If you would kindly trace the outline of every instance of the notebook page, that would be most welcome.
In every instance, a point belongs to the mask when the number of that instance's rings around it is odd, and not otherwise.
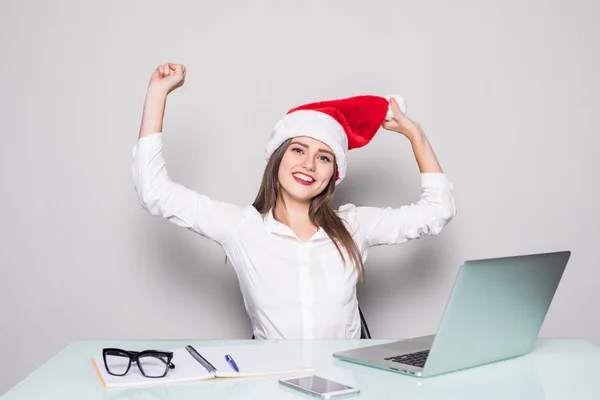
[[[162,378],[148,378],[143,376],[135,364],[133,363],[127,374],[123,376],[115,376],[108,374],[101,354],[93,358],[97,370],[105,387],[126,387],[148,385],[157,385],[169,383],[196,381],[214,378],[211,374],[189,354],[185,348],[169,350],[175,353],[171,362],[175,365],[175,369],[170,369],[166,376]]]
[[[315,369],[303,361],[301,349],[288,346],[281,346],[276,343],[269,343],[269,344],[229,346],[196,347],[196,350],[212,364],[217,370],[216,377],[233,377],[256,376],[275,374],[286,374],[311,372]],[[229,365],[225,359],[225,354],[229,354],[235,361],[239,369],[239,374]]]

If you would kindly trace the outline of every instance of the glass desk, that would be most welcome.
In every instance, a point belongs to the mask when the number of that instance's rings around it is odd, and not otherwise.
[[[525,356],[462,371],[425,379],[408,376],[346,362],[333,358],[331,354],[336,351],[387,342],[391,340],[299,340],[279,341],[278,345],[293,346],[308,364],[314,366],[318,375],[357,387],[361,390],[361,394],[347,399],[528,399],[600,399],[600,347],[581,339],[538,339],[532,352]],[[100,352],[103,347],[117,347],[134,350],[153,348],[170,349],[191,344],[195,346],[250,344],[260,345],[271,341],[243,340],[238,341],[158,340],[125,340],[121,341],[78,341],[70,344],[2,396],[1,400],[71,399],[84,400],[147,400],[258,399],[299,400],[311,397],[279,385],[277,376],[253,378],[219,379],[199,382],[126,389],[107,389],[103,387],[90,361],[91,356]]]

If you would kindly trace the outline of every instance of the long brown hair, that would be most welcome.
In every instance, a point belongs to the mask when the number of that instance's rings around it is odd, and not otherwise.
[[[334,172],[328,186],[319,194],[312,199],[309,209],[309,216],[312,223],[317,226],[322,228],[331,239],[345,264],[346,260],[341,250],[340,245],[344,247],[359,275],[361,282],[364,276],[364,267],[359,249],[342,220],[332,208],[330,204],[335,188],[335,178],[337,174],[337,165],[334,161]],[[280,191],[280,184],[278,178],[278,171],[283,157],[292,139],[288,139],[277,148],[269,159],[264,171],[261,185],[253,205],[260,214],[264,216],[271,210],[275,208],[277,198]]]

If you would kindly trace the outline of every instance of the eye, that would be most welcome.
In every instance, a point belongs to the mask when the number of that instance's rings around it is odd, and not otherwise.
[[[328,162],[328,163],[331,162],[330,158],[326,156],[320,156],[319,159],[323,161]]]
[[[298,154],[302,154],[304,153],[302,149],[297,147],[296,147],[292,148],[293,153],[294,152],[297,152]]]

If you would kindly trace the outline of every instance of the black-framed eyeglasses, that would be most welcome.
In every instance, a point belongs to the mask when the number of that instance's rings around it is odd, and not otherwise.
[[[143,376],[151,378],[160,378],[166,376],[169,370],[176,367],[171,361],[173,357],[173,352],[157,350],[131,351],[115,348],[103,348],[103,358],[106,369],[109,374],[116,376],[123,376],[127,374],[131,367],[132,363],[135,363]]]

